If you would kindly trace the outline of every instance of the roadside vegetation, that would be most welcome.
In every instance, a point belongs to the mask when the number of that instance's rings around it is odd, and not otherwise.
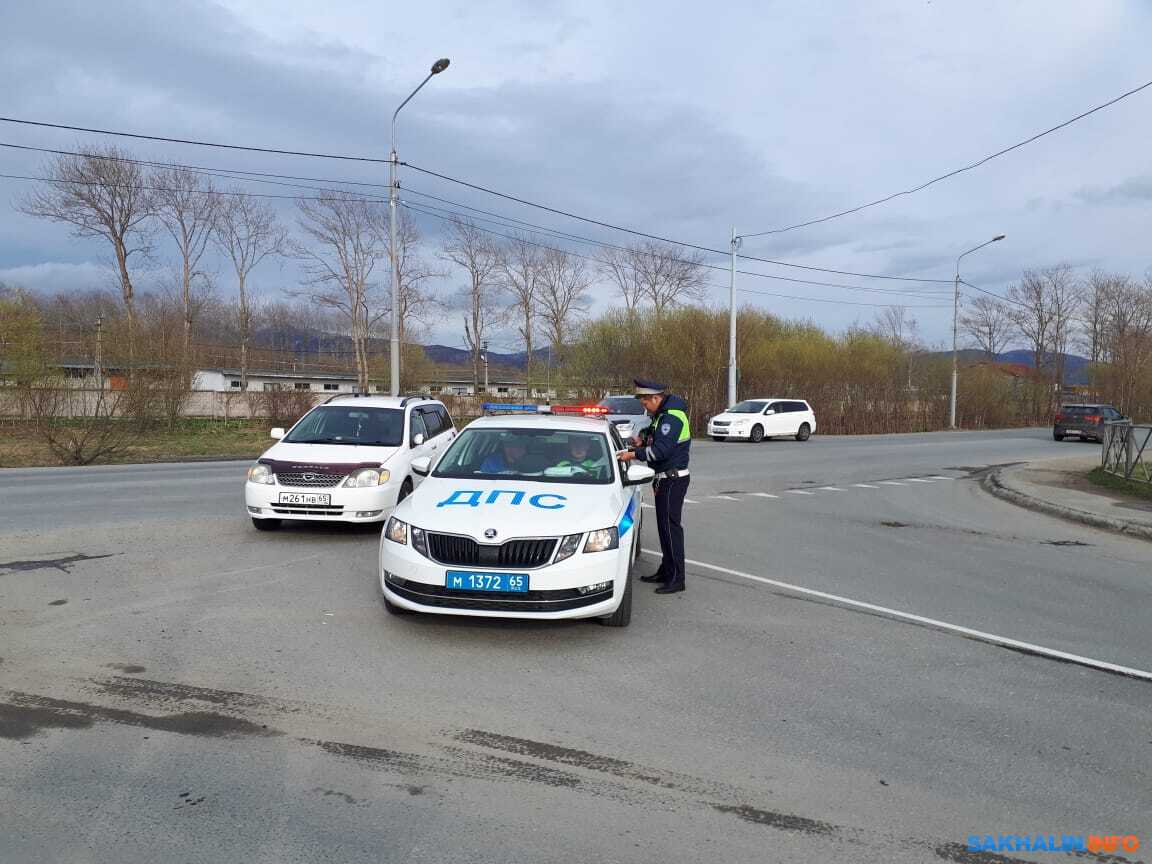
[[[1102,467],[1096,467],[1088,474],[1088,478],[1093,484],[1117,493],[1146,501],[1152,502],[1152,483],[1145,483],[1122,478],[1104,471]]]

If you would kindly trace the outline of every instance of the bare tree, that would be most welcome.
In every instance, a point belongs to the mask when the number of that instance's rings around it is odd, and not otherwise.
[[[319,306],[338,311],[349,323],[361,393],[369,390],[368,336],[373,322],[383,315],[379,286],[373,279],[377,266],[387,260],[387,223],[378,204],[348,193],[332,193],[317,201],[301,200],[297,202],[300,228],[312,243],[293,243],[294,254],[302,263],[307,279],[303,293]]]
[[[1098,269],[1093,271],[1081,285],[1080,322],[1082,326],[1080,345],[1094,365],[1103,361],[1106,346],[1106,337],[1111,297],[1118,290],[1122,292],[1130,283],[1129,277],[1123,275],[1113,274]]]
[[[1007,347],[1012,331],[1012,319],[1006,304],[990,296],[980,295],[966,302],[963,313],[960,318],[960,326],[984,353],[989,360],[993,360]]]
[[[1043,276],[1035,270],[1025,270],[1020,283],[1009,288],[1007,294],[1010,304],[1010,316],[1015,331],[1026,340],[1033,355],[1033,362],[1038,375],[1049,365],[1047,353],[1052,342],[1053,316],[1050,299]]]
[[[675,245],[650,241],[621,250],[607,250],[602,262],[602,271],[619,289],[627,312],[633,316],[643,300],[651,303],[658,317],[662,316],[669,308],[700,297],[704,286],[703,253]]]
[[[157,216],[176,244],[180,258],[180,294],[183,312],[183,359],[187,365],[194,315],[193,282],[207,278],[199,267],[215,228],[218,205],[216,190],[210,179],[203,174],[183,167],[167,166],[154,170],[152,179]]]
[[[1128,280],[1112,287],[1107,300],[1105,342],[1105,355],[1109,363],[1115,397],[1124,411],[1133,411],[1142,385],[1146,390],[1149,371],[1152,367],[1152,277],[1148,277],[1142,286]]]
[[[283,254],[286,242],[285,234],[272,210],[255,199],[247,196],[238,195],[229,198],[218,209],[214,236],[216,244],[232,263],[237,285],[237,323],[239,331],[241,390],[247,392],[248,355],[252,332],[253,306],[248,286],[248,276],[269,255]]]
[[[147,252],[149,245],[148,221],[154,212],[154,197],[142,166],[126,160],[128,155],[116,147],[84,147],[79,155],[62,155],[51,161],[44,170],[50,181],[19,203],[19,209],[26,214],[70,225],[75,236],[83,238],[102,238],[111,245],[117,267],[119,283],[128,323],[129,357],[134,356],[136,326],[135,291],[130,268],[133,256]]]
[[[406,211],[401,211],[397,235],[400,270],[399,321],[399,338],[402,346],[406,344],[408,335],[416,324],[426,324],[429,318],[440,306],[440,300],[425,286],[430,279],[447,275],[429,264],[420,254],[421,238],[419,229]]]
[[[524,342],[526,355],[526,376],[528,388],[531,394],[537,305],[541,272],[541,247],[521,237],[515,237],[500,249],[499,268],[502,283],[512,299],[511,311],[518,320],[517,328]]]
[[[486,334],[502,322],[505,312],[499,304],[498,292],[500,287],[499,251],[483,232],[473,224],[465,221],[454,221],[443,251],[444,258],[467,272],[468,284],[460,289],[458,296],[464,309],[464,319],[466,343],[472,355],[474,389],[479,392],[481,353]]]
[[[577,321],[586,311],[589,305],[588,292],[592,279],[586,268],[584,260],[558,249],[546,249],[541,256],[541,268],[538,301],[539,314],[555,355],[563,361],[564,347],[570,340]]]
[[[1054,381],[1059,391],[1063,389],[1066,358],[1072,338],[1080,301],[1077,281],[1070,266],[1063,263],[1041,271],[1046,282],[1050,300],[1049,307],[1052,311],[1052,348]]]
[[[601,261],[601,271],[618,289],[628,317],[634,317],[646,295],[645,284],[641,269],[635,266],[633,250],[628,249],[605,249]]]

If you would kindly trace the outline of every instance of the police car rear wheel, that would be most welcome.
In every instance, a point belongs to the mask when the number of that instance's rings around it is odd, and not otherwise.
[[[761,443],[764,439],[764,429],[759,425],[757,425],[752,428],[750,435],[750,441],[753,443]]]
[[[261,531],[270,531],[280,529],[283,520],[278,519],[264,519],[252,518],[252,522],[255,528]]]
[[[629,575],[620,605],[612,615],[600,618],[599,621],[602,625],[612,627],[626,627],[630,622],[632,603],[632,581]]]

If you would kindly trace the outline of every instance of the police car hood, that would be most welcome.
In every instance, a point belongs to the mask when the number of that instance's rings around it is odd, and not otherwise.
[[[483,541],[488,528],[497,531],[496,540],[523,537],[557,536],[605,528],[617,524],[622,514],[614,503],[613,485],[514,481],[510,480],[470,480],[429,477],[395,511],[397,517],[426,530],[465,534]]]

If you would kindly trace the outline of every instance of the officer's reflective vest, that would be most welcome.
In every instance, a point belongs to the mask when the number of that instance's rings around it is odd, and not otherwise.
[[[643,431],[641,436],[643,446],[650,446],[656,430],[665,416],[674,417],[682,422],[677,444],[690,440],[691,436],[688,417],[684,411],[679,409],[668,409],[657,415],[650,426]]]

